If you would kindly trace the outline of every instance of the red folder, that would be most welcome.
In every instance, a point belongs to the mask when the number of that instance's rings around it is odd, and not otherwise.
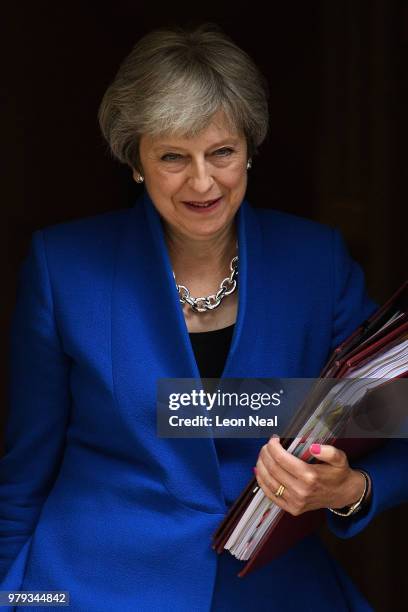
[[[394,345],[408,334],[408,281],[406,281],[391,298],[357,329],[335,350],[321,373],[321,379],[343,377],[352,369],[365,363],[374,356]],[[255,569],[264,565],[284,553],[300,540],[317,529],[324,520],[325,513],[323,509],[303,513],[296,517],[282,510],[277,521],[265,534],[251,557],[237,575],[243,577]],[[228,513],[212,537],[212,547],[219,554],[225,551],[224,546],[235,528],[245,510],[259,489],[256,479],[252,478],[230,509]],[[385,443],[386,439],[380,438],[343,438],[331,439],[329,443],[345,451],[349,459],[353,460],[377,448]],[[306,400],[287,430],[292,437],[294,431],[299,431],[310,413],[310,404],[316,405],[316,401],[325,394],[324,381],[319,380],[316,387],[311,393],[311,397]],[[294,438],[286,436],[281,439],[282,446],[287,449]],[[399,376],[404,377],[408,376],[408,371]]]

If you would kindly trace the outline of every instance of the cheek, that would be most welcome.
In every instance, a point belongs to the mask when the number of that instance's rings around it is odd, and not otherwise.
[[[170,197],[177,192],[180,187],[182,183],[182,179],[180,175],[176,174],[166,173],[161,172],[157,172],[151,177],[151,183],[153,190],[159,192],[166,197]]]
[[[243,174],[241,168],[238,172],[238,170],[232,175],[230,175],[228,185],[229,189],[233,192],[239,194],[246,190],[247,182],[247,178],[246,174],[247,173]]]
[[[227,182],[232,188],[239,188],[246,183],[247,177],[246,171],[243,171],[242,164],[240,163],[234,167],[230,168],[228,175]]]

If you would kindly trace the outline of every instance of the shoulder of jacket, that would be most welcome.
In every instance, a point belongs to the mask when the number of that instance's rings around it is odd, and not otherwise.
[[[39,230],[43,235],[45,244],[50,247],[57,250],[72,247],[74,247],[76,251],[81,245],[85,245],[87,249],[94,247],[103,246],[108,247],[109,243],[114,243],[118,233],[129,217],[131,209],[127,208],[102,213],[95,215],[75,219],[43,227]]]

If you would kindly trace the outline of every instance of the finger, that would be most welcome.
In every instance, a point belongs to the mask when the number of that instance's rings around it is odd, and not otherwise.
[[[299,515],[302,511],[299,507],[299,505],[291,499],[290,493],[286,488],[281,496],[276,496],[276,491],[272,491],[268,486],[263,480],[260,475],[257,479],[258,483],[266,497],[272,501],[274,505],[287,512],[295,516]]]
[[[279,465],[271,455],[266,450],[260,453],[258,464],[262,464],[269,474],[275,478],[278,482],[282,484],[286,487],[291,490],[296,490],[299,484],[299,480]]]
[[[344,467],[348,465],[348,461],[347,456],[343,451],[331,445],[317,444],[312,444],[309,448],[310,454],[318,459],[323,462],[327,463],[336,467]]]
[[[290,507],[290,503],[287,498],[288,493],[286,489],[284,491],[282,495],[278,497],[275,494],[278,489],[280,484],[272,478],[266,481],[260,471],[257,470],[256,478],[259,485],[263,491],[266,496],[278,506],[284,510],[289,511]]]
[[[288,472],[294,477],[303,480],[305,473],[309,468],[308,464],[284,449],[281,444],[278,437],[272,437],[265,446],[267,451],[280,467]]]
[[[273,474],[269,473],[262,461],[258,461],[256,469],[256,477],[258,482],[261,486],[266,494],[267,491],[269,497],[273,498],[274,495],[278,490],[281,485],[287,486],[283,483],[278,481]],[[286,487],[284,491],[287,491]]]

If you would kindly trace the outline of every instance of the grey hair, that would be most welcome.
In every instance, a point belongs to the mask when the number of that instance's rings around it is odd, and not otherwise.
[[[191,30],[176,28],[154,30],[140,39],[122,63],[113,81],[104,94],[98,113],[100,127],[113,155],[122,162],[133,168],[139,168],[139,144],[142,134],[156,135],[171,134],[189,137],[197,135],[208,125],[216,112],[222,110],[230,126],[246,137],[249,158],[254,155],[266,136],[268,128],[268,87],[265,79],[250,57],[214,24],[208,23]]]

